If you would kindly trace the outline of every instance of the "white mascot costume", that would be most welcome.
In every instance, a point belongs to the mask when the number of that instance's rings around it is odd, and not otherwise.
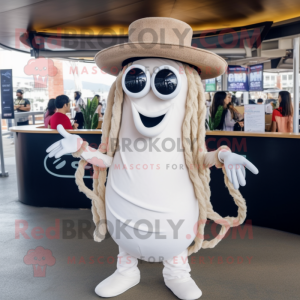
[[[94,240],[99,242],[104,239],[107,229],[119,247],[119,252],[116,271],[96,287],[95,292],[101,297],[112,297],[121,294],[140,282],[140,272],[138,268],[138,259],[153,262],[163,261],[164,266],[163,275],[166,286],[180,299],[198,299],[202,293],[190,275],[190,268],[187,257],[201,248],[212,248],[220,241],[230,227],[240,225],[245,220],[246,212],[245,201],[238,190],[239,186],[245,186],[245,167],[255,174],[259,172],[254,165],[243,157],[232,153],[229,148],[223,146],[213,152],[207,152],[205,145],[205,97],[201,79],[213,78],[226,72],[227,63],[220,57],[208,51],[191,47],[192,30],[189,25],[181,21],[169,18],[145,18],[133,22],[129,28],[129,43],[118,45],[102,50],[96,55],[95,60],[99,68],[110,74],[119,73],[110,90],[105,113],[102,134],[102,142],[98,150],[93,149],[77,135],[66,132],[60,124],[57,129],[65,137],[48,148],[49,157],[57,158],[68,153],[81,158],[76,175],[76,182],[81,190],[92,200],[92,211],[95,224]],[[238,208],[238,217],[229,217],[223,218],[213,210],[210,200],[210,173],[209,168],[213,165],[223,169],[226,185]],[[204,241],[204,226],[208,218],[222,225],[219,235],[210,241]],[[89,190],[83,183],[84,167],[88,162],[94,166],[94,176],[93,191]],[[108,178],[106,171],[110,166]]]

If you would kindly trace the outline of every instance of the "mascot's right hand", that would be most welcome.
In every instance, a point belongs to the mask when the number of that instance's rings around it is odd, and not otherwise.
[[[77,152],[80,148],[83,142],[82,138],[80,138],[80,136],[68,133],[64,128],[62,125],[58,125],[57,128],[58,131],[64,138],[56,142],[49,147],[47,148],[46,152],[49,153],[49,158],[51,158],[55,156],[55,158],[59,158],[64,155]]]
[[[68,133],[63,127],[62,125],[58,125],[57,128],[58,131],[64,138],[57,142],[51,145],[46,151],[49,155],[49,159],[53,157],[58,158],[63,155],[77,152],[80,148],[83,142],[82,138],[80,136]],[[97,166],[103,169],[110,167],[112,163],[113,158],[109,156],[102,153],[96,149],[89,147],[82,152],[81,157],[89,163],[93,165]]]

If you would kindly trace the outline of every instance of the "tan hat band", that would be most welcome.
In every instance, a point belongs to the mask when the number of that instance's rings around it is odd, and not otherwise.
[[[141,29],[135,28],[130,28],[128,38],[128,42],[144,44],[168,44],[182,46],[191,46],[191,41],[193,33],[191,27],[179,30],[178,28],[145,28]]]

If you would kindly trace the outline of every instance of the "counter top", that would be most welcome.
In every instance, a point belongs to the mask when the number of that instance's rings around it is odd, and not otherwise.
[[[269,132],[253,132],[233,131],[208,131],[207,130],[206,135],[213,136],[230,136],[249,137],[254,137],[281,138],[287,138],[300,139],[300,134],[294,133],[289,133]]]
[[[287,138],[300,139],[300,134],[290,133],[267,132],[261,133],[250,132],[226,131],[207,131],[206,134],[208,136],[227,136],[250,137],[263,137],[270,138],[268,137],[275,138]],[[44,126],[40,124],[38,125],[17,126],[9,128],[12,132],[29,133],[33,133],[54,134],[59,134],[57,130],[49,129],[44,127]],[[83,129],[79,130],[68,130],[66,131],[72,134],[100,134],[103,132],[98,129]]]
[[[59,134],[57,130],[49,129],[44,127],[44,126],[40,124],[38,125],[33,125],[19,126],[9,127],[10,131],[14,132],[27,133],[34,133],[53,134]],[[68,132],[72,134],[101,134],[102,132],[102,130],[98,129],[82,129],[78,130],[65,130]]]

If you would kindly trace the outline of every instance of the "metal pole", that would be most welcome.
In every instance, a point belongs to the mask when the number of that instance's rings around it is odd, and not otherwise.
[[[0,177],[7,177],[9,176],[8,172],[5,171],[4,158],[3,146],[2,133],[2,120],[0,117],[0,150],[1,166],[1,170]]]
[[[244,106],[245,104],[249,104],[249,92],[243,92],[243,102]]]
[[[227,91],[227,70],[222,76],[222,89],[220,90],[224,91]]]
[[[299,44],[300,38],[298,37],[297,37],[293,39],[293,81],[294,107],[293,130],[294,133],[299,133],[299,48],[300,42]]]

